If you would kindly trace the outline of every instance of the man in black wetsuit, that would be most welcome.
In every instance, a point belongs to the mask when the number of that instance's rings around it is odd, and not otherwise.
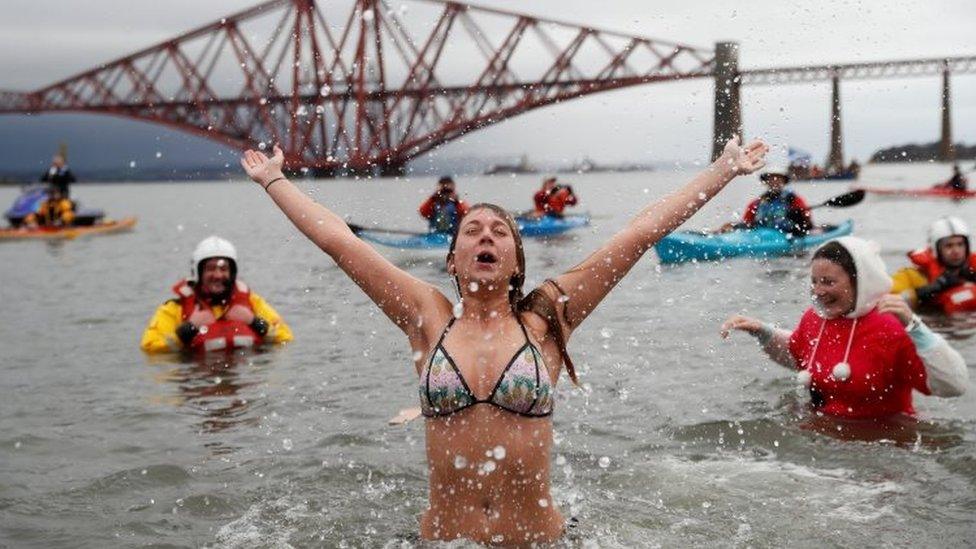
[[[41,181],[48,183],[53,187],[59,190],[62,197],[67,198],[70,196],[69,185],[77,180],[68,167],[66,166],[64,157],[60,154],[56,154],[52,159],[52,164],[48,171],[42,176]]]

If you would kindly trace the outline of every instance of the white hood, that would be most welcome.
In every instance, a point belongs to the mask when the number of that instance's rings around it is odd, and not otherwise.
[[[890,291],[892,285],[892,281],[881,258],[879,246],[876,242],[865,240],[857,237],[845,236],[834,240],[848,251],[853,259],[857,275],[856,286],[856,301],[854,310],[845,317],[850,318],[859,318],[874,309],[880,299]]]

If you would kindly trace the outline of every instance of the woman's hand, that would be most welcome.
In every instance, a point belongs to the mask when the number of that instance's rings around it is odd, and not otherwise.
[[[764,325],[763,322],[757,319],[741,315],[732,315],[722,324],[720,334],[723,339],[728,338],[732,330],[736,330],[743,331],[755,336],[762,331]]]
[[[913,312],[908,304],[902,296],[894,294],[885,294],[878,303],[877,308],[878,312],[883,313],[890,313],[896,316],[903,326],[907,327],[913,316]]]
[[[719,161],[730,167],[736,175],[746,175],[754,172],[765,166],[765,155],[768,150],[768,146],[762,140],[754,140],[744,147],[740,146],[740,140],[737,135],[727,142]]]
[[[266,188],[271,181],[280,177],[284,177],[282,170],[284,159],[283,151],[276,144],[273,148],[274,156],[269,159],[265,154],[259,151],[254,151],[249,149],[244,152],[240,162],[248,176],[254,181]]]

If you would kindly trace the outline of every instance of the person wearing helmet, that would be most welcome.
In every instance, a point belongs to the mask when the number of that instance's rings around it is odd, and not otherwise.
[[[459,221],[468,211],[468,205],[458,197],[456,190],[456,184],[450,176],[442,176],[439,180],[437,189],[419,208],[420,215],[428,220],[430,232],[453,233]]]
[[[947,313],[976,310],[976,254],[971,252],[969,227],[960,218],[947,216],[933,222],[929,230],[929,246],[909,253],[908,258],[915,266],[901,269],[893,277],[894,283],[891,292],[901,294],[914,306],[939,308]]]
[[[173,288],[176,298],[168,300],[157,309],[143,334],[140,347],[147,353],[182,351],[202,352],[259,346],[264,343],[283,343],[294,339],[291,330],[271,306],[237,277],[237,251],[230,242],[217,236],[211,236],[201,241],[192,254],[190,278],[179,281]]]
[[[812,218],[810,209],[803,200],[786,187],[790,181],[790,177],[785,169],[779,168],[772,168],[761,174],[760,179],[769,189],[762,195],[749,204],[743,216],[743,222],[748,228],[759,227],[773,228],[788,234],[803,236],[812,229]]]

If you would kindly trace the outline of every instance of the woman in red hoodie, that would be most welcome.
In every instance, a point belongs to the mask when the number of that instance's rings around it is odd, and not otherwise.
[[[797,371],[797,381],[809,388],[813,406],[822,413],[845,418],[883,418],[901,414],[913,415],[912,392],[945,397],[962,395],[968,383],[968,372],[961,356],[940,336],[934,333],[915,315],[900,296],[890,295],[891,280],[874,245],[856,237],[845,237],[827,243],[816,251],[811,266],[811,280],[814,305],[805,312],[794,331],[778,329],[756,319],[735,314],[722,325],[722,335],[726,338],[731,330],[740,330],[755,336],[765,352],[777,363]]]

